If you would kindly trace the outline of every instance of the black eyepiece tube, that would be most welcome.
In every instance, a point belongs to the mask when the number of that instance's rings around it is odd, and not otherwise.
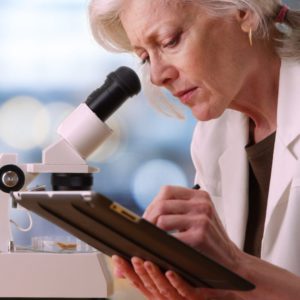
[[[127,67],[123,66],[115,71],[109,74],[106,79],[104,83],[101,87],[97,89],[89,96],[85,102],[94,113],[104,122],[129,98],[139,93],[141,89],[140,81],[136,73],[131,69]]]

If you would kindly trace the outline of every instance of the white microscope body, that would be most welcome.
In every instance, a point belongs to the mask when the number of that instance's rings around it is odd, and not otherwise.
[[[60,137],[58,141],[43,150],[42,163],[35,163],[19,164],[17,154],[0,154],[0,280],[1,284],[0,297],[17,297],[32,298],[36,297],[69,298],[104,298],[110,295],[112,291],[112,281],[106,265],[104,254],[98,252],[64,254],[50,253],[24,252],[14,251],[10,222],[10,210],[12,206],[9,192],[26,190],[33,179],[41,173],[60,174],[91,174],[99,170],[86,164],[85,159],[105,141],[112,131],[104,122],[127,98],[139,92],[140,88],[140,83],[136,74],[127,67],[122,67],[109,75],[103,86],[92,93],[86,101],[78,106],[64,121],[59,127],[57,131]]]

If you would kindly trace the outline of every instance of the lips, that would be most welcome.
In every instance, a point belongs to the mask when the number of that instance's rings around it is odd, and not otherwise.
[[[194,88],[190,88],[176,93],[173,95],[181,100],[180,101],[184,104],[188,104],[188,103],[194,94],[194,93],[197,88],[198,87],[192,87]]]

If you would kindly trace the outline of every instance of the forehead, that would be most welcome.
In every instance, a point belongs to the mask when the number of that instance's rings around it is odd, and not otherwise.
[[[191,5],[184,4],[184,1],[176,0],[125,0],[124,3],[125,4],[120,15],[120,19],[129,39],[133,45],[139,43],[143,39],[154,36],[158,31],[163,30],[164,26],[180,24],[184,23],[186,19],[191,19]]]
[[[127,14],[131,12],[134,14],[137,12],[141,13],[145,16],[149,15],[150,17],[154,12],[159,12],[166,9],[167,10],[176,7],[182,6],[185,1],[183,0],[123,0],[122,4],[122,8],[123,14]]]

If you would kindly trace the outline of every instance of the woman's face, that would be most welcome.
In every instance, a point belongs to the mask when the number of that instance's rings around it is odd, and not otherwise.
[[[233,16],[219,18],[210,16],[203,8],[192,4],[182,4],[182,1],[173,0],[169,1],[153,0],[125,0],[124,9],[121,14],[121,21],[133,48],[142,61],[149,65],[151,80],[153,84],[167,89],[184,104],[190,108],[197,119],[204,121],[219,117],[226,108],[234,106],[234,101],[245,87],[245,83],[251,72],[251,65],[248,61],[246,49],[250,48],[247,35],[242,31],[237,17]]]

